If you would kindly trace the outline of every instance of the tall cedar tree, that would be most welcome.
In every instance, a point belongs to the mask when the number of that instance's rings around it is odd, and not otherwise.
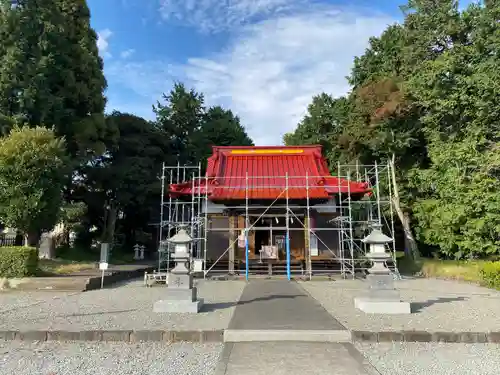
[[[34,126],[54,127],[57,136],[64,136],[69,153],[77,164],[88,158],[95,151],[99,152],[103,149],[102,140],[105,135],[104,109],[106,101],[103,93],[106,87],[106,81],[103,74],[103,62],[98,54],[96,33],[90,26],[90,12],[85,0],[0,0],[0,115],[21,118],[22,122]]]

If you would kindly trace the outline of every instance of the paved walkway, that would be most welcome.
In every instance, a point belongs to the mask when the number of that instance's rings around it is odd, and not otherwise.
[[[284,280],[252,280],[246,286],[241,296],[229,325],[229,329],[238,330],[344,330],[346,329],[336,320],[314,299],[303,290],[297,283]]]
[[[266,343],[226,343],[220,361],[214,375],[332,375],[380,375],[351,344],[327,343],[268,342]]]
[[[283,280],[251,280],[244,289],[225,335],[226,343],[215,375],[255,375],[259,374],[288,375],[324,375],[328,374],[345,375],[371,375],[377,373],[351,343],[341,342],[314,342],[318,341],[335,341],[336,332],[348,336],[348,331],[314,299],[309,295],[296,283]],[[326,340],[324,332],[333,332]]]

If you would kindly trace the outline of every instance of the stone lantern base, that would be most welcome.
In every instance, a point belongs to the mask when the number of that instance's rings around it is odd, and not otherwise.
[[[366,256],[374,262],[373,268],[369,269],[370,274],[366,278],[369,285],[370,285],[368,295],[363,297],[358,297],[354,299],[355,307],[366,313],[379,314],[411,314],[411,305],[409,302],[401,301],[398,291],[394,287],[394,280],[389,270],[385,267],[384,262],[388,258],[386,254],[369,254]]]
[[[176,293],[171,290],[169,292],[166,299],[156,301],[153,306],[153,312],[160,313],[198,313],[201,308],[203,304],[203,299],[196,299],[196,288],[194,288],[187,293]]]
[[[189,258],[188,254],[181,254],[177,253],[173,255],[177,266],[170,272],[168,286],[166,289],[166,293],[165,298],[154,303],[153,307],[153,311],[159,313],[198,313],[203,303],[203,299],[197,299],[197,288],[193,284],[193,277],[188,268],[189,266]]]

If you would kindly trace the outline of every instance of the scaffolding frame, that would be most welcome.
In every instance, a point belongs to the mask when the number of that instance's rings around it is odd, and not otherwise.
[[[165,240],[181,227],[188,227],[193,241],[192,253],[195,260],[201,262],[203,277],[217,273],[216,267],[228,254],[238,241],[238,236],[230,242],[228,247],[215,259],[208,259],[209,247],[208,238],[210,232],[228,232],[231,239],[231,232],[242,230],[244,235],[245,262],[245,278],[248,279],[250,274],[249,239],[250,232],[269,228],[255,226],[264,217],[285,216],[285,225],[271,229],[285,232],[286,275],[287,279],[292,279],[290,239],[290,233],[297,231],[304,231],[304,258],[307,278],[312,279],[314,274],[338,273],[345,278],[356,278],[356,271],[363,270],[367,248],[361,241],[368,233],[371,225],[375,223],[382,224],[388,234],[394,240],[386,247],[392,258],[391,271],[398,277],[394,220],[393,193],[390,181],[392,163],[383,164],[363,165],[358,163],[342,165],[338,163],[336,172],[333,176],[338,178],[338,186],[321,185],[322,188],[337,188],[338,192],[335,197],[335,202],[327,207],[335,211],[335,217],[328,221],[331,226],[316,227],[312,228],[311,213],[318,208],[318,204],[310,203],[317,198],[311,197],[311,189],[319,187],[310,182],[323,178],[316,176],[289,176],[249,176],[247,171],[244,176],[223,178],[240,180],[236,184],[218,185],[218,189],[244,190],[244,205],[224,205],[225,212],[237,210],[244,219],[244,228],[232,227],[228,219],[228,227],[210,228],[209,196],[200,186],[209,186],[209,176],[202,176],[202,166],[170,166],[162,165],[162,190],[160,211],[158,272],[167,272],[170,268],[170,254],[174,248]],[[323,260],[333,260],[341,266],[338,270],[315,270],[313,266],[314,257],[311,250],[311,239],[314,235],[318,253],[321,242]],[[341,191],[345,186],[341,184],[343,180],[358,182],[366,182],[372,193],[369,199],[353,200],[349,183],[345,192]],[[270,204],[253,204],[249,192],[257,189],[274,189],[280,192]],[[191,182],[191,193],[189,197],[174,199],[168,192],[168,185]],[[322,240],[321,235],[323,231],[337,232],[338,248],[332,251],[333,244]],[[290,189],[302,189],[306,190],[305,204],[298,203],[290,198]],[[380,176],[387,176],[387,189],[381,190]],[[268,181],[284,179],[284,184],[271,185]],[[290,222],[296,219],[300,227],[291,227]],[[304,186],[292,182],[298,179],[305,182]],[[263,179],[265,183],[257,183]],[[330,257],[324,258],[326,253]]]

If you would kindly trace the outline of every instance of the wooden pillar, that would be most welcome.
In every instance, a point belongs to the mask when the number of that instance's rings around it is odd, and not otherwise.
[[[237,249],[238,227],[237,223],[238,217],[231,213],[229,217],[229,225],[230,229],[229,242],[229,252],[228,273],[232,275],[234,274],[235,252],[236,247]]]

